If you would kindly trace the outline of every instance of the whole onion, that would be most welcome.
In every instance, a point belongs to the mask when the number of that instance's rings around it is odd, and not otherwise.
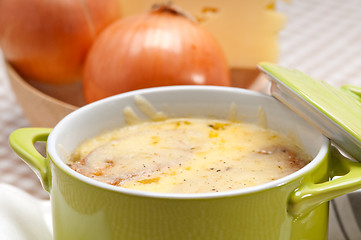
[[[147,13],[118,20],[106,28],[95,41],[87,57],[84,68],[83,81],[84,96],[87,102],[92,102],[116,94],[136,89],[170,85],[188,85],[192,84],[203,85],[230,85],[230,77],[229,68],[221,47],[211,34],[192,21],[179,11],[167,5],[163,5]]]
[[[0,0],[0,46],[3,52],[5,59],[25,78],[48,83],[69,83],[80,79],[85,56],[95,38],[103,28],[120,17],[121,10],[119,0],[9,0]]]

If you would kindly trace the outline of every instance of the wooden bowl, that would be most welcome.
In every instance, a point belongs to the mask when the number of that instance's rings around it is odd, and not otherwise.
[[[31,81],[25,81],[14,69],[9,63],[6,63],[6,68],[12,88],[14,92],[18,102],[22,108],[25,116],[29,121],[30,125],[36,127],[53,127],[64,117],[84,104],[80,82],[69,85],[57,85],[57,86],[38,83]]]
[[[68,85],[49,85],[29,80],[24,80],[9,63],[6,63],[6,68],[10,81],[12,87],[18,102],[21,106],[25,115],[29,121],[31,126],[38,127],[53,127],[64,117],[81,106],[85,105],[84,98],[82,92],[82,87],[80,81],[76,83]],[[248,69],[231,69],[232,82],[232,86],[237,87],[245,88],[257,91],[264,92],[267,81],[265,77],[256,69],[246,70]]]

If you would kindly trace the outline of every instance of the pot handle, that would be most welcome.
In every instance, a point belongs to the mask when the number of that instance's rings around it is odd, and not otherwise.
[[[50,192],[50,184],[51,176],[49,166],[49,160],[41,155],[34,146],[34,142],[46,142],[49,135],[53,128],[22,128],[16,130],[10,134],[9,139],[9,144],[16,154],[26,162],[37,175],[41,181],[43,187],[46,191]]]
[[[332,180],[320,183],[315,183],[311,181],[294,190],[289,199],[288,207],[288,211],[293,217],[298,218],[305,215],[322,203],[329,201],[337,197],[351,192],[361,188],[361,163],[352,161],[342,155],[336,147],[331,146],[331,176],[341,176]]]

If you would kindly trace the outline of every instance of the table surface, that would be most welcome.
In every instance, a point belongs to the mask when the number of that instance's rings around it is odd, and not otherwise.
[[[344,84],[353,84],[361,87],[361,1],[357,0],[340,1],[336,0],[295,0],[288,2],[277,2],[277,9],[288,17],[285,28],[279,34],[280,51],[279,64],[291,68],[296,68],[315,78],[321,79],[335,86],[340,86]],[[42,188],[38,179],[28,166],[24,163],[13,153],[8,145],[8,136],[15,129],[29,125],[12,92],[5,70],[4,63],[0,60],[0,183],[8,183],[21,189],[40,199],[48,199],[48,195]],[[347,226],[341,226],[331,234],[332,239],[344,239],[342,235],[347,231]],[[361,239],[361,231],[353,234],[349,239]],[[361,215],[355,214],[351,220],[356,222],[360,221]],[[339,219],[339,212],[331,211],[332,216]]]

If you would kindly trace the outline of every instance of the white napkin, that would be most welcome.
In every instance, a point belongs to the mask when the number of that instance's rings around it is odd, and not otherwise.
[[[52,240],[52,225],[50,201],[40,200],[31,196],[18,188],[5,184],[0,184],[0,239],[5,240]]]

